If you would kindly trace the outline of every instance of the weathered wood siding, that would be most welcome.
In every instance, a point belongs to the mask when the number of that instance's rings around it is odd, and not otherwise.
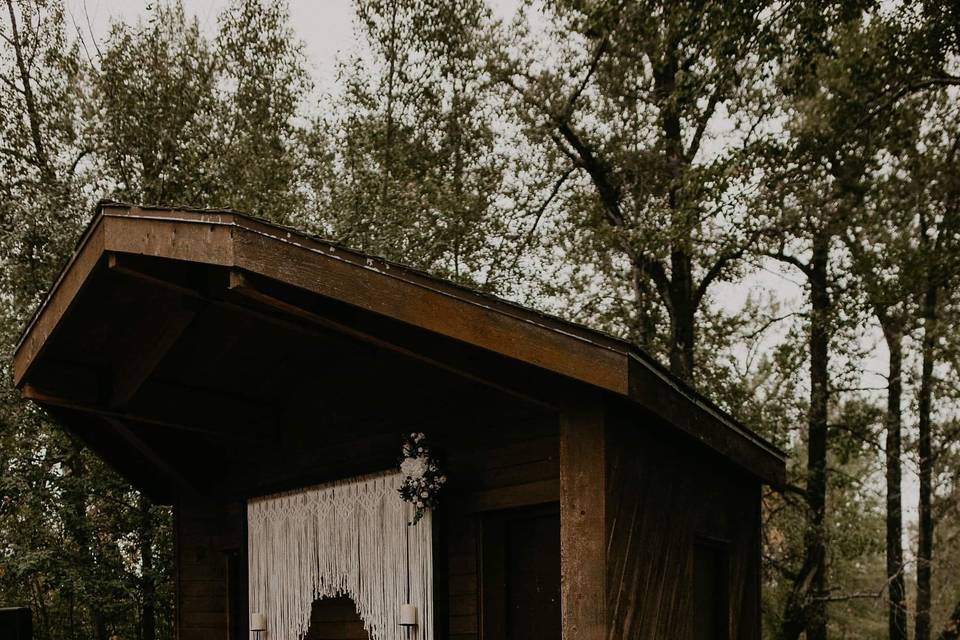
[[[553,502],[559,499],[559,446],[556,420],[527,418],[511,422],[492,424],[484,431],[453,433],[443,439],[448,453],[448,467],[457,479],[450,494],[445,497],[446,507],[438,513],[437,542],[437,590],[437,640],[477,640],[480,636],[480,542],[482,513],[489,511]]]
[[[607,598],[608,638],[637,640],[666,638],[685,640],[692,637],[694,581],[694,549],[698,538],[719,542],[729,553],[729,639],[756,640],[760,637],[759,593],[760,585],[760,485],[705,448],[678,436],[652,422],[644,423],[615,416],[608,421],[606,456],[607,480]]]
[[[176,606],[177,640],[245,640],[248,636],[247,626],[244,516],[242,503],[237,502],[226,505],[182,497],[175,505]]]
[[[259,461],[251,461],[249,470],[237,469],[236,486],[249,486],[251,476],[269,492],[388,468],[395,464],[404,430],[421,429],[428,433],[450,479],[435,519],[435,622],[438,639],[476,640],[480,634],[479,609],[480,586],[479,553],[480,521],[484,512],[557,501],[559,496],[559,452],[557,419],[554,413],[502,404],[490,399],[470,415],[456,419],[455,414],[426,415],[414,422],[407,416],[399,426],[387,417],[372,419],[352,430],[347,424],[331,433],[326,418],[323,430],[302,420],[304,426],[288,431],[282,440],[264,443]],[[242,505],[244,496],[223,496],[221,500],[237,507],[225,507],[182,499],[177,507],[179,608],[181,640],[243,638],[229,635],[227,560],[229,554],[245,546]],[[342,614],[341,608],[318,605],[312,613],[318,633],[355,633],[348,621],[323,618]],[[234,625],[246,625],[246,610]],[[241,588],[245,606],[246,576]],[[232,480],[227,477],[220,486],[229,486]]]

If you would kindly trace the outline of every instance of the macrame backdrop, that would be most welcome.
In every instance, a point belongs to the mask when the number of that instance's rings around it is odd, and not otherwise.
[[[343,596],[352,598],[372,640],[433,640],[432,528],[429,512],[417,525],[409,526],[414,509],[397,494],[404,476],[391,472],[361,477],[251,500],[248,505],[249,611],[265,613],[267,620],[266,640],[300,640],[309,628],[312,604],[317,598]],[[407,602],[418,608],[418,624],[411,628],[398,626],[400,606]]]

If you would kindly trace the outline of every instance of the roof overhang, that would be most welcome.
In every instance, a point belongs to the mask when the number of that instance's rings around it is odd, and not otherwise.
[[[562,404],[567,385],[596,389],[634,403],[717,452],[766,483],[779,487],[785,482],[784,454],[674,377],[629,343],[326,241],[235,212],[202,210],[145,208],[102,203],[73,256],[23,334],[13,357],[14,382],[26,397],[69,413],[96,408],[103,419],[130,400],[195,316],[184,300],[212,297],[234,303],[249,302],[279,318],[305,321],[512,392],[527,394],[541,402]],[[150,346],[115,373],[106,399],[102,389],[93,391],[88,405],[59,401],[34,384],[33,375],[55,335],[68,323],[80,295],[100,269],[123,273],[171,292],[178,302],[149,325]],[[210,268],[219,276],[200,286],[178,277],[180,266]],[[541,371],[564,385],[531,390],[525,370]],[[436,337],[440,342],[411,342],[404,332],[407,328]],[[324,300],[339,304],[339,316],[323,305]],[[500,366],[503,362],[518,363],[520,370]]]

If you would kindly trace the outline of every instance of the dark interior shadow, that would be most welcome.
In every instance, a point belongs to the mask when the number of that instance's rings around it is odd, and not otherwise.
[[[369,636],[363,627],[363,621],[357,612],[355,602],[347,596],[332,598],[322,598],[315,601],[312,606],[310,626],[303,640],[369,640]]]

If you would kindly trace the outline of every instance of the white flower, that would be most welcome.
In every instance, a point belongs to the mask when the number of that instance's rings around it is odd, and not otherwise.
[[[427,491],[423,491],[420,493],[420,497],[425,499],[429,497],[429,493]]]
[[[407,477],[418,479],[424,476],[428,467],[428,463],[426,459],[421,457],[415,458],[407,458],[401,463],[400,468],[401,472]]]

